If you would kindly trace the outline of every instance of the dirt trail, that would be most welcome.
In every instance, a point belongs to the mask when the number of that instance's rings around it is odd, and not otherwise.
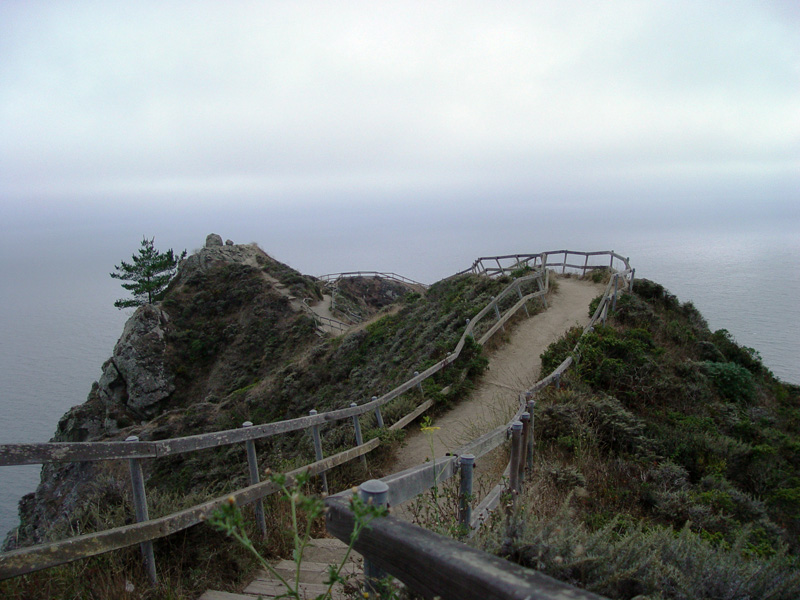
[[[588,309],[591,300],[602,293],[604,286],[572,278],[558,279],[558,290],[549,300],[549,308],[517,325],[511,334],[509,342],[489,355],[489,370],[468,399],[460,403],[452,410],[436,419],[434,425],[441,428],[433,436],[435,456],[440,457],[469,441],[509,420],[518,407],[518,394],[539,379],[541,353],[573,325],[585,326],[589,322]],[[412,425],[408,430],[406,440],[391,470],[397,472],[425,462],[431,455],[430,440]]]

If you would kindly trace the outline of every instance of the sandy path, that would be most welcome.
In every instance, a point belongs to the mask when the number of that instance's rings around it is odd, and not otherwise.
[[[539,379],[541,353],[573,325],[585,326],[589,322],[588,309],[591,300],[602,293],[604,286],[570,278],[558,280],[558,290],[551,298],[547,310],[518,324],[510,336],[510,341],[489,356],[489,369],[481,382],[468,399],[460,403],[452,410],[436,419],[434,425],[440,427],[434,436],[435,455],[439,457],[509,420],[517,409],[519,392],[529,387]],[[406,440],[391,469],[393,473],[422,463],[431,456],[430,440],[413,425],[408,428]]]

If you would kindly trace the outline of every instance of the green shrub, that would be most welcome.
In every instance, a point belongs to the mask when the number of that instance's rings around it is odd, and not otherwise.
[[[755,398],[755,386],[752,374],[744,367],[732,362],[723,363],[707,362],[702,365],[704,370],[712,380],[718,393],[726,400],[742,404],[750,404]]]
[[[800,596],[800,565],[781,548],[771,553],[757,554],[753,532],[744,529],[729,543],[720,543],[719,536],[693,532],[688,526],[678,530],[667,527],[657,527],[618,518],[593,531],[575,522],[573,513],[566,506],[552,518],[522,521],[512,517],[495,528],[505,536],[486,534],[482,541],[488,550],[524,566],[535,569],[555,578],[610,598],[692,599],[739,600],[754,598],[793,600]]]

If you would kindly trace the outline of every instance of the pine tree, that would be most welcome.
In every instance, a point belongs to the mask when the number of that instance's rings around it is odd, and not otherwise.
[[[132,256],[132,264],[121,260],[121,265],[115,265],[116,272],[110,273],[110,277],[133,283],[121,283],[122,287],[133,294],[133,299],[120,299],[114,302],[114,307],[121,308],[134,307],[153,303],[161,298],[167,286],[176,273],[178,263],[186,256],[186,250],[179,256],[175,256],[172,249],[162,253],[158,252],[154,247],[154,239],[143,238],[138,254]]]

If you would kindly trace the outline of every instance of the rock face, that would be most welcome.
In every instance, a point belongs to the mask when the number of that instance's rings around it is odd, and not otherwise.
[[[103,375],[100,380],[98,394],[110,409],[118,405],[124,405],[135,415],[143,417],[153,416],[157,404],[169,396],[175,390],[174,377],[165,369],[164,356],[166,347],[164,326],[169,318],[161,309],[151,305],[139,307],[125,325],[122,335],[114,348],[113,356],[104,366]]]
[[[223,245],[222,237],[220,235],[212,233],[207,236],[205,246],[207,248],[211,248]]]

